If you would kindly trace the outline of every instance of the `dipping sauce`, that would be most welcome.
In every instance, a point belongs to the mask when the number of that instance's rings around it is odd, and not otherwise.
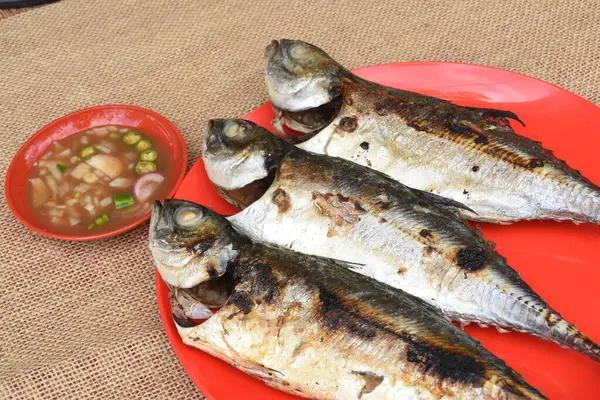
[[[50,149],[32,167],[27,184],[27,201],[34,216],[51,230],[59,233],[87,235],[124,226],[148,212],[154,200],[163,198],[168,191],[168,181],[171,171],[168,154],[152,136],[140,130],[121,126],[106,126],[91,129],[53,143]]]

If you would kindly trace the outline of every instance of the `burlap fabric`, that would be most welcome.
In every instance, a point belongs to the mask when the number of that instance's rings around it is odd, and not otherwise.
[[[0,21],[0,168],[3,177],[13,155],[26,138],[49,121],[77,109],[104,103],[129,103],[153,109],[173,121],[186,137],[192,163],[199,156],[199,135],[209,117],[239,117],[267,99],[263,85],[263,49],[272,38],[300,38],[322,46],[344,64],[353,67],[394,61],[425,60],[463,61],[500,67],[532,75],[566,88],[596,102],[600,101],[600,4],[597,0],[461,1],[420,0],[394,1],[267,1],[125,0],[78,1],[65,0]],[[147,246],[147,226],[114,239],[95,243],[71,243],[47,239],[29,232],[14,219],[4,202],[0,208],[0,397],[14,399],[39,398],[168,399],[201,398],[169,347],[156,306],[153,265]]]
[[[7,18],[18,14],[30,10],[30,8],[22,8],[18,9],[0,9],[0,20],[5,19]]]

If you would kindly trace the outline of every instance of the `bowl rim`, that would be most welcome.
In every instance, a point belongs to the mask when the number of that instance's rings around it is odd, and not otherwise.
[[[188,153],[185,141],[181,133],[174,124],[165,117],[151,110],[136,106],[121,104],[106,104],[80,109],[62,116],[49,122],[39,129],[26,140],[17,151],[13,157],[6,173],[4,189],[7,202],[9,208],[18,221],[35,233],[55,239],[74,241],[90,241],[114,237],[138,227],[149,220],[151,216],[151,210],[141,217],[123,226],[107,231],[90,235],[70,235],[50,231],[32,223],[20,213],[13,202],[12,193],[13,171],[16,167],[17,160],[22,159],[26,151],[40,135],[65,121],[80,115],[103,110],[115,109],[141,112],[158,120],[174,133],[174,142],[182,149],[176,154],[170,152],[171,160],[175,162],[180,171],[177,175],[172,187],[164,198],[173,197],[187,173]]]

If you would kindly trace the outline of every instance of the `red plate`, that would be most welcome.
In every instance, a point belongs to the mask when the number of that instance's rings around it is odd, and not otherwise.
[[[539,141],[596,183],[600,183],[600,169],[597,165],[600,158],[600,109],[586,100],[543,81],[508,71],[473,65],[428,62],[383,65],[364,68],[354,71],[361,77],[390,86],[445,98],[462,105],[506,109],[516,112],[528,127],[514,125],[518,133]],[[600,343],[600,319],[598,315],[597,285],[600,280],[600,263],[596,254],[600,243],[600,226],[547,222],[524,222],[506,226],[481,224],[486,237],[497,243],[497,249],[534,289],[554,307],[594,340]],[[513,332],[501,334],[494,329],[469,326],[466,331],[481,341],[485,347],[504,360],[551,399],[597,399],[599,395],[600,364],[573,351],[528,335]],[[233,399],[242,396],[246,399],[290,399],[294,397],[275,390],[222,362],[196,349],[183,345],[172,322],[166,287],[157,274],[157,293],[161,314],[168,336],[177,355],[193,381],[208,399]],[[237,210],[221,199],[209,182],[200,159],[188,175],[175,196],[211,206],[218,212],[231,215]],[[272,129],[270,122],[273,114],[269,104],[264,104],[245,117]]]
[[[169,190],[166,197],[172,197],[184,177],[187,166],[187,149],[183,137],[174,125],[165,118],[155,112],[134,106],[122,105],[103,105],[77,111],[62,117],[48,124],[32,135],[29,139],[16,153],[7,171],[5,185],[5,193],[9,207],[19,221],[32,230],[43,235],[57,239],[87,241],[116,236],[140,225],[150,218],[150,212],[131,222],[126,225],[95,234],[85,235],[70,235],[54,232],[39,224],[27,206],[25,189],[29,172],[34,163],[45,154],[54,141],[58,141],[91,128],[109,125],[116,125],[137,128],[149,134],[152,140],[162,145],[170,155],[173,169],[170,175]]]

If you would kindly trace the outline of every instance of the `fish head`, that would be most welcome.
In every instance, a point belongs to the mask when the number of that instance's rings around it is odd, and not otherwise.
[[[268,177],[277,164],[279,160],[286,152],[290,145],[275,136],[265,129],[249,121],[236,119],[209,120],[203,148],[203,159],[206,171],[212,183],[222,190],[234,190],[242,188],[252,183]]]
[[[315,46],[305,42],[292,40],[282,40],[278,41],[272,41],[266,50],[266,84],[270,100],[276,108],[292,112],[302,111],[315,108],[331,102],[335,99],[340,97],[344,69],[322,50]]]
[[[226,219],[203,206],[191,202],[180,200],[164,200],[164,202],[156,201],[153,207],[150,228],[150,248],[156,265],[163,280],[170,285],[180,288],[190,288],[206,281],[218,278],[224,275],[230,265],[235,262],[242,242],[241,238]]]

